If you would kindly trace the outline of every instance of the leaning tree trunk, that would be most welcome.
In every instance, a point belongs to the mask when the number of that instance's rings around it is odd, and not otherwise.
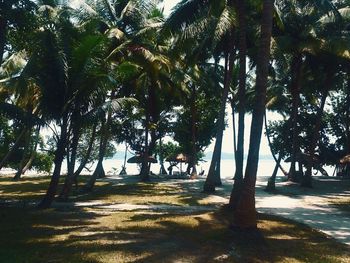
[[[265,110],[266,96],[270,50],[271,35],[272,31],[273,0],[265,0],[263,3],[263,10],[261,26],[261,38],[258,53],[255,101],[253,107],[253,111],[251,127],[249,149],[247,163],[242,189],[236,209],[234,211],[234,220],[233,225],[239,228],[256,228],[257,224],[255,202],[255,187],[259,157],[260,146],[263,124],[263,119]]]
[[[25,126],[17,138],[13,146],[12,147],[2,159],[0,163],[0,170],[5,166],[8,160],[12,155],[18,148],[20,145],[21,141],[27,132],[29,128]]]
[[[80,164],[76,171],[74,173],[74,178],[73,180],[77,189],[78,185],[78,177],[82,171],[85,167],[89,160],[93,147],[96,135],[97,127],[97,121],[96,121],[93,126],[92,133],[87,151],[85,155],[83,160],[81,160]]]
[[[71,149],[70,158],[68,158],[68,153],[67,156],[67,164],[68,166],[67,173],[64,184],[59,197],[60,200],[65,201],[67,200],[71,191],[72,185],[74,181],[74,172],[76,160],[78,144],[80,135],[79,129],[81,129],[78,127],[73,127],[73,134],[72,143],[70,147]]]
[[[34,161],[36,154],[37,148],[39,143],[40,129],[41,128],[39,124],[36,132],[34,146],[32,150],[31,149],[31,154],[29,159],[25,165],[22,170],[22,174],[25,174],[26,171],[31,168],[32,162]]]
[[[266,135],[271,154],[273,157],[273,158],[277,165],[278,163],[277,167],[281,170],[284,175],[288,175],[288,172],[284,170],[281,164],[281,155],[280,153],[278,158],[277,158],[273,150],[272,144],[270,136],[270,133],[268,127],[266,112],[265,113],[264,121],[265,125]]]
[[[298,116],[299,99],[300,89],[301,73],[302,61],[302,54],[298,54],[292,59],[291,72],[292,79],[291,83],[292,105],[291,121],[292,137],[292,147],[291,160],[291,164],[288,177],[292,181],[297,181],[296,170],[295,168],[296,164],[296,156],[299,147],[298,142],[298,128],[297,130]]]
[[[230,49],[226,56],[225,61],[225,69],[224,86],[221,101],[220,110],[217,123],[217,131],[215,144],[213,153],[211,163],[207,177],[203,188],[203,192],[211,193],[215,191],[215,183],[217,179],[216,171],[218,162],[220,162],[220,153],[225,123],[225,111],[228,94],[231,81],[233,67],[234,57],[234,52],[231,43]],[[233,37],[233,32],[231,32],[232,36],[231,41]]]
[[[164,163],[164,159],[162,145],[162,139],[160,136],[159,141],[159,153],[160,165],[160,169],[159,173],[160,175],[165,174],[167,175],[166,168],[165,170]],[[124,162],[125,164],[125,159]]]
[[[27,159],[27,154],[29,151],[31,139],[32,134],[32,130],[31,128],[26,132],[25,137],[25,142],[24,146],[23,155],[20,162],[16,173],[13,179],[15,180],[19,180],[22,174],[22,171],[24,167],[26,159]]]
[[[150,119],[149,112],[147,109],[146,113],[145,128],[145,147],[144,149],[142,162],[141,166],[140,175],[141,181],[146,182],[150,181],[149,173],[148,158],[149,144],[148,146],[149,129],[149,125]]]
[[[192,83],[192,89],[190,106],[191,116],[191,150],[192,150],[188,168],[189,168],[187,173],[189,174],[191,172],[191,176],[193,177],[197,176],[196,166],[197,160],[197,149],[196,145],[197,135],[197,126],[196,128],[197,116],[196,99],[197,95],[196,90],[196,85]],[[190,170],[192,167],[192,172]]]
[[[232,208],[236,207],[238,198],[242,189],[243,181],[243,174],[244,152],[244,141],[245,119],[245,113],[246,101],[245,97],[246,93],[246,55],[247,51],[246,36],[246,30],[247,26],[246,21],[246,5],[245,1],[236,0],[235,2],[236,8],[238,12],[239,34],[239,40],[238,44],[239,54],[239,76],[238,99],[238,125],[237,148],[235,151],[235,167],[234,183],[233,190],[231,194],[229,203]]]
[[[68,116],[67,115],[63,117],[63,119],[61,127],[61,133],[59,138],[58,139],[57,144],[57,148],[55,153],[54,164],[54,169],[49,186],[45,196],[39,204],[38,207],[42,209],[49,208],[54,199],[58,187],[60,175],[61,175],[61,168],[63,160],[64,160],[67,137]]]
[[[322,96],[321,101],[320,107],[318,109],[316,116],[316,122],[314,126],[313,133],[309,150],[309,153],[310,157],[306,165],[307,169],[305,174],[302,178],[301,182],[301,186],[308,187],[312,188],[312,171],[313,163],[315,155],[315,150],[320,136],[320,132],[325,103],[331,86],[333,74],[332,70],[328,70],[327,73]]]
[[[103,161],[105,154],[107,146],[109,135],[108,129],[111,123],[112,119],[112,112],[110,109],[108,112],[106,121],[103,121],[101,127],[101,134],[99,150],[98,161],[95,169],[92,175],[89,180],[84,186],[83,191],[87,192],[92,191],[93,188],[97,178],[101,178],[105,177],[105,172],[103,166]]]
[[[276,191],[275,190],[275,185],[277,173],[280,165],[280,163],[282,159],[282,154],[279,154],[279,156],[277,160],[276,161],[275,167],[273,172],[271,176],[268,180],[267,187],[266,185],[265,191],[270,192]]]
[[[6,19],[2,16],[0,16],[0,66],[2,65],[4,52],[5,48],[6,39],[7,23]]]
[[[350,68],[348,68],[347,73],[348,78],[347,79],[347,85],[346,98],[345,111],[346,115],[345,120],[346,120],[344,126],[345,124],[346,136],[346,154],[350,154]]]

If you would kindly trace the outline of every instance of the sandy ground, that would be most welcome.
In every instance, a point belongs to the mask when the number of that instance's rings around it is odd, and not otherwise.
[[[313,188],[303,188],[296,184],[289,182],[284,182],[282,177],[277,177],[276,190],[273,194],[264,191],[268,177],[260,176],[257,183],[256,190],[256,203],[257,211],[259,212],[277,215],[303,223],[330,236],[339,241],[350,246],[350,212],[339,210],[329,201],[344,198],[350,198],[350,179],[344,179],[333,177],[314,177]],[[176,185],[182,187],[184,193],[190,193],[196,196],[199,201],[207,205],[186,206],[166,205],[139,205],[124,203],[113,203],[107,204],[100,201],[63,203],[54,202],[54,206],[79,206],[95,208],[101,213],[109,213],[113,211],[137,211],[151,213],[169,213],[173,212],[186,214],[195,211],[211,211],[215,209],[219,206],[228,203],[230,193],[232,188],[233,180],[226,179],[222,181],[224,186],[217,188],[215,194],[209,195],[201,193],[205,178],[203,177],[194,180],[186,179],[167,179],[155,177],[151,180],[168,185]],[[123,184],[140,181],[137,176],[112,176],[102,179],[117,184]]]
[[[276,185],[276,192],[272,194],[264,191],[268,177],[259,177],[256,189],[256,207],[259,212],[277,215],[303,223],[330,236],[343,243],[350,245],[350,213],[345,211],[340,210],[330,203],[330,200],[346,197],[350,199],[350,180],[344,180],[333,177],[314,177],[313,188],[303,188],[296,184],[289,182],[284,182],[282,177],[278,178]],[[103,204],[97,201],[91,202],[83,202],[72,204],[78,206],[85,206],[94,207],[101,212],[113,211],[120,210],[120,211],[131,210],[147,211],[157,213],[165,213],[169,212],[188,213],[195,211],[210,211],[223,204],[227,204],[232,187],[233,180],[223,180],[223,186],[217,189],[216,194],[208,195],[201,193],[202,187],[204,182],[204,178],[192,180],[188,179],[173,179],[167,180],[159,178],[152,179],[162,184],[173,185],[179,185],[184,189],[183,191],[197,196],[200,201],[206,204],[205,206],[199,205],[186,207],[173,205],[138,205],[125,203],[123,204]],[[124,177],[114,176],[104,179],[116,184],[125,183],[138,180],[137,176],[130,176]]]

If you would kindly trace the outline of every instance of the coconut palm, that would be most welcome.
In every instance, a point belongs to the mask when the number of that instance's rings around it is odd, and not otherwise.
[[[234,225],[238,227],[247,228],[256,228],[257,224],[256,218],[255,199],[255,186],[259,156],[259,152],[265,108],[269,61],[270,53],[270,46],[272,31],[273,5],[274,1],[266,0],[263,4],[261,27],[261,39],[259,45],[259,53],[257,66],[256,89],[255,99],[251,127],[249,149],[246,170],[242,189],[236,209],[234,211]]]
[[[231,80],[234,57],[233,40],[234,35],[232,29],[235,22],[232,1],[199,1],[182,1],[177,5],[165,24],[166,28],[178,33],[179,42],[185,42],[192,38],[196,38],[199,50],[191,51],[196,55],[194,56],[198,61],[199,54],[203,54],[203,50],[213,51],[214,49],[219,47],[224,48],[218,53],[224,53],[226,67],[224,89],[223,89],[221,109],[218,115],[217,132],[217,137],[211,164],[206,182],[204,186],[204,191],[210,192],[215,190],[215,184],[221,185],[220,176],[220,161],[222,138],[224,127],[224,120],[227,96]],[[208,52],[206,59],[209,59],[213,53]],[[232,44],[226,45],[221,44],[225,41]],[[181,28],[180,32],[174,29],[177,28]]]

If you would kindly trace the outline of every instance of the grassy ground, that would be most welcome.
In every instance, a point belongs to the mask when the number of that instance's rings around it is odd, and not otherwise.
[[[339,209],[343,210],[344,211],[350,212],[350,198],[336,198],[338,199],[334,199],[330,200],[330,202],[331,204]]]
[[[104,203],[165,204],[183,207],[184,212],[174,211],[163,212],[148,210],[126,211],[116,211],[91,207],[60,207],[43,211],[27,206],[26,202],[37,198],[44,193],[49,178],[35,178],[13,183],[10,178],[0,178],[0,201],[11,199],[20,200],[15,206],[4,205],[0,210],[0,262],[8,263],[26,262],[196,262],[350,262],[349,248],[340,244],[318,232],[307,227],[281,218],[265,215],[259,215],[259,230],[247,233],[228,230],[228,226],[231,216],[230,211],[196,212],[185,209],[192,205],[199,205],[201,196],[184,192],[180,186],[157,183],[142,184],[136,183],[118,185],[108,182],[100,182],[93,193],[89,195],[75,195],[76,200],[85,201],[98,199]]]

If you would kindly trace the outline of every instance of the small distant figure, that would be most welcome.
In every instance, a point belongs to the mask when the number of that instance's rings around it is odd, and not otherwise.
[[[205,171],[206,170],[203,170],[197,175],[202,176],[203,176]]]

